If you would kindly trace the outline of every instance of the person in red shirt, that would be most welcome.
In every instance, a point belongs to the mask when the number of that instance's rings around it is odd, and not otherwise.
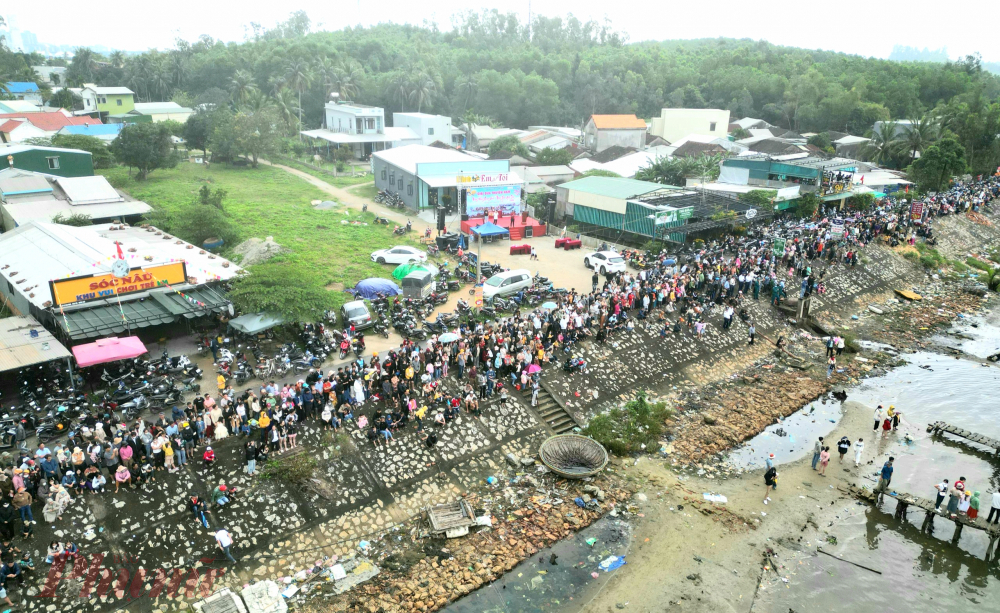
[[[203,455],[203,459],[205,463],[206,467],[210,468],[214,463],[216,458],[214,452],[209,445]]]

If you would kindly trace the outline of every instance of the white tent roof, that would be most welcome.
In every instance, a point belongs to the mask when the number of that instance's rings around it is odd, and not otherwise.
[[[100,203],[119,202],[124,201],[123,197],[114,189],[103,175],[80,177],[59,177],[55,180],[65,193],[72,205],[83,205]]]

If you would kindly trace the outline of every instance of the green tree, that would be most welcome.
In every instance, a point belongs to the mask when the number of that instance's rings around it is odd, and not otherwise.
[[[917,159],[917,154],[921,153],[937,138],[938,130],[937,122],[931,117],[925,116],[907,125],[904,129],[900,139],[900,148],[905,150],[908,154],[911,161]]]
[[[48,101],[48,106],[55,108],[61,108],[69,110],[73,110],[77,104],[74,96],[69,90],[64,88],[55,93]]]
[[[238,69],[230,80],[229,90],[234,101],[238,103],[244,102],[253,92],[257,91],[256,83],[252,75],[247,71]]]
[[[859,154],[868,160],[880,165],[884,164],[893,158],[899,153],[901,145],[897,135],[898,123],[893,121],[888,121],[880,124],[878,128],[871,133],[870,140],[861,147]]]
[[[737,127],[729,134],[736,140],[748,138],[752,137],[752,133],[745,129],[741,127]]]
[[[555,150],[547,147],[540,150],[536,157],[536,164],[543,166],[566,165],[573,161],[573,155],[571,151],[567,149],[561,149]]]
[[[212,131],[213,119],[213,113],[209,112],[197,112],[187,118],[183,126],[181,136],[185,141],[189,150],[196,150],[207,151],[209,141]],[[226,110],[216,112],[226,113]]]
[[[821,202],[819,197],[814,192],[806,192],[801,194],[797,200],[795,208],[795,213],[799,218],[806,219],[811,219],[816,213]]]
[[[92,154],[92,162],[95,169],[104,169],[112,167],[114,163],[114,159],[108,147],[105,142],[95,137],[87,135],[61,134],[56,134],[51,141],[52,146],[71,149],[78,149],[86,151]]]
[[[514,135],[507,135],[494,140],[489,144],[488,152],[490,156],[495,156],[501,153],[505,152],[521,156],[526,158],[531,156],[528,148]]]
[[[92,218],[88,215],[84,213],[73,213],[65,216],[63,212],[59,212],[51,219],[52,223],[71,226],[82,227],[91,226],[93,223]]]
[[[592,169],[582,173],[580,178],[591,177],[591,176],[604,177],[619,178],[622,176],[614,172],[602,169]]]
[[[317,282],[316,275],[297,263],[281,255],[264,263],[249,267],[249,274],[236,278],[228,295],[236,309],[245,313],[265,312],[280,315],[290,322],[317,321],[322,315],[323,311],[333,306],[333,294]]]
[[[959,142],[953,138],[947,137],[928,147],[921,157],[912,163],[906,172],[917,182],[922,191],[939,191],[946,186],[949,178],[967,171],[967,163],[965,157],[965,150]]]
[[[860,193],[852,196],[847,199],[847,204],[856,209],[862,211],[866,211],[871,208],[875,201],[875,196],[870,193]]]
[[[777,193],[775,190],[764,190],[756,189],[739,195],[738,200],[745,203],[751,204],[758,209],[769,209],[773,208],[773,200]]]
[[[313,79],[313,74],[309,64],[304,60],[297,59],[289,61],[285,66],[284,71],[285,81],[291,89],[298,94],[299,125],[302,126],[302,94],[310,85]]]
[[[237,153],[249,158],[252,167],[257,168],[260,158],[267,156],[277,151],[281,135],[280,120],[273,108],[268,108],[257,112],[239,112],[234,116],[232,124],[234,146]]]
[[[173,149],[170,131],[161,123],[139,123],[125,126],[109,148],[118,162],[129,167],[130,177],[132,169],[136,169],[136,180],[145,180],[149,173],[159,168],[171,168],[177,165],[178,158]]]

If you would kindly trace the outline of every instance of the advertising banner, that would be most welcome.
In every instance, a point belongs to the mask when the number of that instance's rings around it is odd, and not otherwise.
[[[521,185],[504,185],[492,187],[475,187],[466,189],[466,212],[471,217],[480,217],[495,211],[499,211],[501,215],[515,215],[521,212]]]
[[[910,212],[912,220],[920,220],[922,216],[923,206],[923,202],[914,201],[911,205],[911,209]]]
[[[184,262],[174,262],[158,266],[132,268],[126,276],[119,278],[110,273],[93,275],[50,281],[50,285],[54,305],[63,305],[109,298],[114,296],[149,290],[167,284],[184,284],[187,277]]]

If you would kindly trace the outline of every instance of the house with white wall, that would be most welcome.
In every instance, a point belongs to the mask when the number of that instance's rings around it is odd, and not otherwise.
[[[672,144],[676,141],[693,134],[697,135],[710,136],[714,138],[727,138],[730,120],[730,111],[717,109],[663,108],[659,117],[652,118],[650,126],[650,133],[666,140]]]
[[[421,140],[419,144],[429,145],[437,141],[452,143],[452,127],[450,117],[414,112],[393,112],[393,127],[402,127],[411,129]]]
[[[409,127],[386,127],[384,108],[342,101],[333,101],[325,103],[324,118],[325,127],[317,130],[304,130],[301,134],[311,139],[314,144],[325,144],[328,149],[346,147],[352,150],[354,157],[365,160],[374,152],[410,144],[421,144],[421,137]]]
[[[592,115],[584,129],[584,145],[598,153],[612,146],[629,147],[640,150],[645,148],[647,128],[646,122],[633,114],[629,115]]]

